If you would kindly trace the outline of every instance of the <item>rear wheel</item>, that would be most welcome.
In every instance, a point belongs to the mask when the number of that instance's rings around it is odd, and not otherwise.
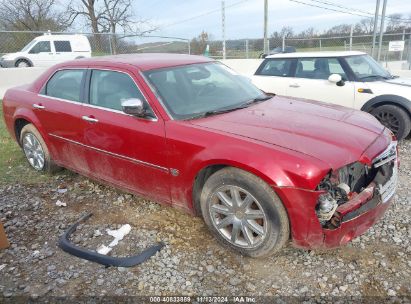
[[[394,105],[383,105],[378,107],[371,111],[371,114],[377,118],[382,124],[388,128],[394,133],[398,140],[405,138],[410,132],[411,128],[411,124],[410,117],[406,111],[399,107]]]
[[[51,158],[49,151],[42,137],[38,131],[33,124],[27,124],[22,130],[20,136],[20,142],[27,160],[33,169],[44,172],[53,173],[61,169],[61,168],[56,165]]]
[[[236,168],[224,168],[210,176],[203,188],[200,200],[203,218],[210,229],[220,242],[226,246],[237,251],[246,256],[258,257],[270,255],[281,249],[289,238],[289,223],[286,211],[280,200],[270,186],[260,179],[252,174]]]

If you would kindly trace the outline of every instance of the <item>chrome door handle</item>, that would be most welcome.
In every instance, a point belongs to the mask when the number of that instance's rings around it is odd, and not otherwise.
[[[294,84],[290,84],[289,87],[295,88],[299,88],[301,86],[299,84],[295,83]]]
[[[82,116],[82,119],[89,122],[97,123],[98,121],[99,120],[88,116]]]
[[[45,109],[45,106],[38,104],[33,104],[33,108],[38,109]]]

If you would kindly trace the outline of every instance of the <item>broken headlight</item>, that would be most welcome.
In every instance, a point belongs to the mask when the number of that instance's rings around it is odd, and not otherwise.
[[[337,207],[345,203],[357,193],[359,193],[370,184],[373,179],[375,178],[378,171],[375,167],[370,167],[360,162],[356,162],[345,166],[326,175],[317,187],[316,191],[323,191],[324,193],[320,195],[316,207],[316,213],[320,222],[324,226],[328,226],[330,219],[332,219]]]

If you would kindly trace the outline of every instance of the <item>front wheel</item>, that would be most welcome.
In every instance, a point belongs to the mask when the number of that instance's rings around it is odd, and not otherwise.
[[[210,176],[203,188],[200,200],[203,218],[211,231],[217,238],[224,245],[247,256],[258,257],[270,255],[281,249],[289,238],[289,223],[286,211],[281,201],[269,185],[251,173],[235,168],[224,168]]]
[[[31,65],[28,61],[24,59],[21,59],[17,61],[15,65],[16,67],[21,68],[27,67],[31,67]]]
[[[20,136],[20,143],[25,155],[27,160],[33,169],[44,172],[53,173],[61,169],[53,161],[51,157],[48,149],[42,137],[38,131],[33,124],[28,124],[23,127]]]
[[[410,117],[406,111],[399,107],[394,105],[382,105],[372,110],[371,114],[377,118],[382,124],[388,128],[394,133],[398,140],[404,139],[410,132],[411,128],[411,124]]]

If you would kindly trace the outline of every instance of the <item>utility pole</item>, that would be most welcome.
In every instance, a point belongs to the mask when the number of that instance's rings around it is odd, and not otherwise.
[[[226,57],[226,45],[225,28],[225,2],[226,1],[222,0],[222,35],[223,53],[223,58],[225,61]]]
[[[264,53],[266,53],[267,54],[269,52],[268,47],[268,0],[264,0]]]
[[[387,0],[384,0],[383,4],[381,20],[380,31],[379,42],[379,46],[377,58],[377,61],[380,61],[381,56],[383,37],[384,29],[385,23],[384,25],[385,20],[385,16],[386,10]]]
[[[379,12],[380,4],[380,0],[377,0],[376,3],[375,15],[374,20],[373,34],[373,38],[371,52],[371,56],[374,57],[375,49],[376,40],[377,32],[378,22]]]

